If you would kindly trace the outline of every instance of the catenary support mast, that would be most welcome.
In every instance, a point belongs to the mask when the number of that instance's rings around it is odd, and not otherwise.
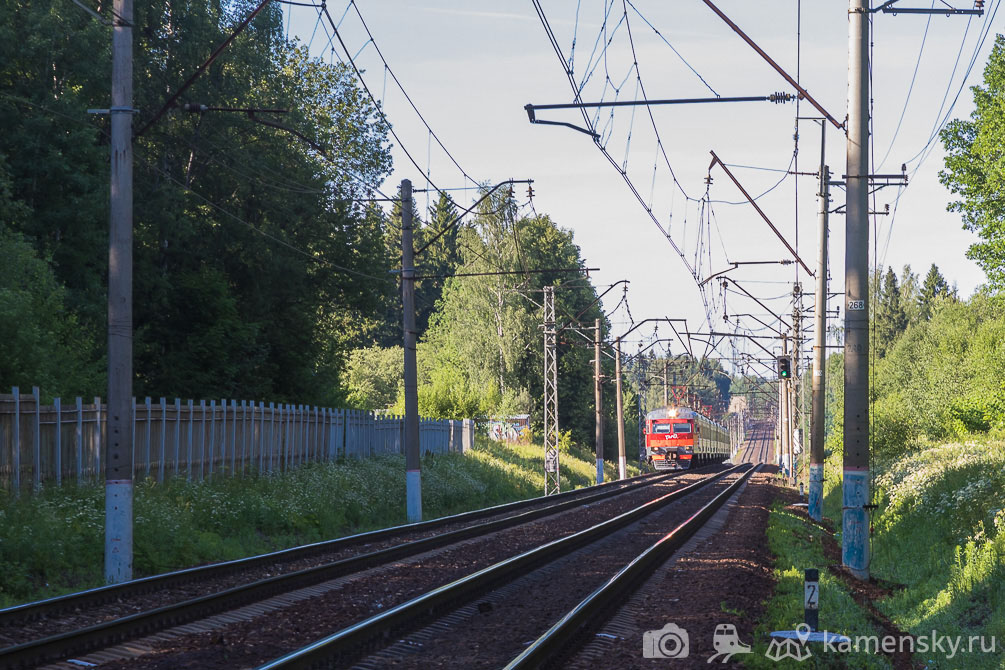
[[[108,300],[108,403],[107,426],[108,443],[105,476],[105,581],[117,584],[132,579],[133,553],[133,458],[132,425],[133,328],[132,317],[133,232],[133,159],[132,154],[133,80],[132,34],[133,0],[114,0],[112,84],[110,113],[111,129],[111,171]]]
[[[818,256],[814,320],[814,355],[812,379],[811,425],[808,512],[811,518],[817,521],[822,520],[825,407],[826,373],[827,286],[828,244],[829,176],[829,171],[824,162],[824,139],[822,130],[819,188],[818,237]]]
[[[412,185],[409,179],[403,179],[400,189],[402,220],[402,263],[401,282],[403,313],[404,373],[405,416],[404,435],[404,448],[406,460],[406,505],[407,519],[410,523],[422,520],[420,444],[417,387],[417,368],[416,353],[417,335],[415,319],[415,279],[413,235]]]
[[[867,507],[870,499],[869,369],[868,221],[869,151],[869,0],[850,0],[849,21],[848,105],[846,171],[845,345],[844,350],[844,432],[842,542],[842,563],[859,579],[869,579],[869,553]]]
[[[599,318],[595,319],[594,358],[595,392],[595,434],[596,456],[596,483],[601,484],[604,480],[603,407],[603,399],[601,356],[601,322]]]

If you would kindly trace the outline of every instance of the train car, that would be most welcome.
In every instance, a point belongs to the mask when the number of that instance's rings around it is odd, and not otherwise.
[[[656,470],[681,470],[690,468],[693,463],[700,466],[725,461],[732,454],[728,429],[702,414],[686,407],[668,407],[651,411],[646,415],[645,444],[647,462]]]

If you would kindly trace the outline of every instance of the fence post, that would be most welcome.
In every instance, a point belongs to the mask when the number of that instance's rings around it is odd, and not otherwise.
[[[301,442],[303,419],[303,405],[293,405],[293,427],[294,431],[292,444],[293,448],[293,455],[292,462],[295,467],[302,462],[302,447]]]
[[[19,497],[20,493],[20,458],[21,454],[20,431],[20,400],[19,387],[13,385],[12,392],[14,399],[13,447],[13,459],[14,469],[13,486],[15,497]]]
[[[158,481],[163,484],[165,472],[166,450],[166,397],[160,397],[161,417],[161,425],[160,446],[161,444],[158,472]]]
[[[180,446],[181,424],[181,399],[176,397],[175,402],[175,409],[174,454],[174,461],[175,465],[174,470],[174,475],[177,476],[180,470]]]
[[[280,435],[282,443],[282,451],[283,461],[282,466],[284,471],[290,469],[290,460],[292,453],[290,442],[291,429],[290,426],[290,403],[280,404],[281,423],[280,428]]]
[[[344,441],[343,445],[345,457],[349,457],[355,448],[354,427],[355,410],[344,410],[345,425],[344,434]]]
[[[221,469],[225,471],[227,463],[227,403],[226,399],[221,399],[220,403],[222,412],[221,417]]]
[[[271,474],[274,469],[274,449],[275,427],[275,402],[271,400],[269,404],[270,414],[269,445],[269,465],[268,470]]]
[[[310,462],[311,456],[311,406],[308,404],[302,407],[302,416],[303,432],[302,437],[303,441],[302,464]]]
[[[319,438],[319,451],[318,458],[319,462],[323,462],[327,461],[328,453],[329,424],[330,422],[330,409],[322,406],[321,411],[321,418]]]
[[[190,482],[192,478],[193,445],[194,437],[193,433],[194,411],[194,401],[191,399],[188,400],[188,424],[187,447],[187,478]]]
[[[302,438],[303,442],[302,457],[301,463],[304,464],[309,462],[311,458],[311,407],[308,403],[307,405],[302,406]]]
[[[208,472],[210,478],[212,478],[214,472],[215,458],[215,438],[216,432],[215,428],[216,408],[216,399],[210,399],[210,418]]]
[[[330,441],[329,448],[330,460],[334,461],[338,458],[340,437],[339,432],[339,428],[342,424],[341,415],[341,410],[337,408],[331,409],[330,436]]]
[[[94,398],[94,403],[96,408],[95,453],[95,472],[96,476],[102,472],[101,468],[102,430],[102,422],[101,401],[100,396]]]
[[[35,386],[32,389],[32,393],[35,403],[34,443],[34,485],[36,490],[41,487],[41,461],[40,438],[40,394],[39,387]]]
[[[295,439],[296,433],[295,429],[296,415],[296,406],[290,403],[286,403],[286,436],[287,444],[286,448],[287,452],[286,462],[287,470],[291,469],[295,464],[295,459],[296,453],[295,448]]]
[[[200,399],[201,420],[200,433],[200,455],[199,480],[202,481],[205,479],[205,461],[206,451],[205,447],[206,431],[206,406],[205,399]]]
[[[266,447],[265,434],[265,412],[266,408],[264,402],[258,402],[259,411],[259,417],[257,427],[257,439],[258,471],[259,475],[265,472],[265,451]]]
[[[305,423],[305,418],[304,405],[300,404],[296,406],[297,418],[296,432],[297,454],[296,465],[302,465],[304,461],[305,447],[304,437]]]
[[[75,399],[76,411],[77,415],[75,433],[75,444],[77,479],[77,483],[79,486],[82,482],[83,470],[83,436],[82,425],[83,421],[82,398],[78,396]]]
[[[61,485],[62,474],[61,431],[61,398],[57,397],[54,400],[54,404],[56,416],[56,424],[55,454],[56,478],[57,486]]]
[[[302,465],[306,462],[308,455],[309,419],[309,405],[304,405],[299,405],[300,426],[299,437],[300,443],[299,460],[298,464]]]
[[[145,432],[146,441],[145,448],[146,459],[145,468],[145,476],[150,477],[151,461],[151,435],[152,413],[151,397],[147,396],[145,402],[147,414]]]
[[[232,466],[231,475],[237,474],[237,447],[236,440],[238,424],[237,419],[237,401],[232,399],[231,402],[231,409],[233,428],[231,432],[231,444],[232,448],[231,459]]]

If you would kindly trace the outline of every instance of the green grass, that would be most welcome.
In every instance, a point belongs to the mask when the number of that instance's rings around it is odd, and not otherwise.
[[[406,522],[404,457],[393,455],[375,458],[306,465],[280,475],[219,478],[208,482],[188,482],[181,478],[158,484],[150,480],[136,483],[134,502],[134,576],[149,575],[213,561],[226,560]],[[102,485],[50,487],[36,495],[0,501],[0,607],[101,584],[104,536],[104,498]],[[472,452],[425,457],[422,468],[424,518],[433,518],[543,494],[543,454],[541,446],[501,444],[479,439]],[[591,452],[571,446],[561,454],[562,491],[593,484],[596,463]],[[613,479],[617,471],[607,463],[606,478]],[[638,474],[637,468],[629,467],[629,475]]]
[[[769,547],[776,558],[773,572],[777,583],[764,615],[755,630],[752,654],[735,657],[751,668],[891,668],[887,657],[870,654],[863,650],[856,652],[828,651],[819,646],[812,647],[813,659],[802,663],[789,659],[776,663],[765,656],[770,642],[769,632],[777,630],[792,630],[803,621],[803,585],[805,568],[816,568],[820,569],[820,629],[855,637],[878,635],[866,612],[860,608],[838,579],[832,576],[825,568],[831,563],[825,556],[823,550],[824,531],[776,503],[771,512],[766,533]]]
[[[874,519],[871,570],[874,577],[905,586],[876,605],[901,629],[916,635],[930,635],[933,630],[943,635],[964,637],[964,648],[951,659],[937,653],[915,654],[915,660],[930,669],[943,668],[1005,669],[1005,474],[1005,443],[985,438],[947,445],[923,440],[894,462],[876,464],[876,486],[881,505]],[[840,454],[827,464],[824,513],[840,526]],[[972,654],[967,648],[969,636],[983,636],[988,644],[996,637],[996,652],[983,653],[978,641]]]

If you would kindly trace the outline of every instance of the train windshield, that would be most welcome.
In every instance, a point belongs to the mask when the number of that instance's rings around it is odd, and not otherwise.
[[[667,434],[671,432],[671,424],[667,423],[654,423],[652,427],[652,433],[657,434]]]
[[[691,424],[684,422],[677,422],[672,424],[674,433],[683,434],[690,434],[692,431]]]

